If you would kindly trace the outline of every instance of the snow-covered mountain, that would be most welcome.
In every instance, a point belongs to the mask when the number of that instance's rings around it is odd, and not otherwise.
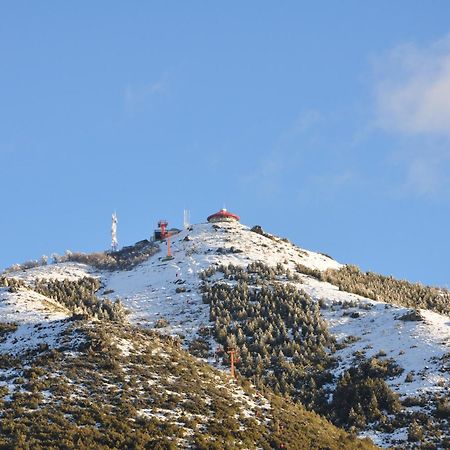
[[[0,322],[15,323],[17,327],[0,336],[0,352],[16,355],[41,345],[52,347],[70,325],[68,319],[73,312],[56,299],[38,292],[34,288],[37,280],[75,281],[90,277],[99,279],[101,286],[96,297],[120,300],[128,312],[128,320],[132,325],[156,330],[161,334],[179,337],[186,348],[203,336],[207,346],[203,359],[221,370],[229,371],[228,359],[216,356],[221,347],[216,336],[220,321],[214,326],[211,315],[212,305],[205,298],[205,292],[221,285],[242,289],[237,273],[244,273],[246,289],[259,291],[261,279],[253,279],[250,267],[256,263],[273,269],[275,274],[265,281],[270,286],[292,286],[321,307],[317,310],[336,344],[323,343],[333,360],[327,367],[332,377],[323,383],[323,391],[331,404],[337,380],[350,369],[363,361],[393,361],[397,367],[385,377],[385,382],[402,403],[400,415],[404,418],[388,425],[378,426],[384,419],[359,427],[359,435],[370,437],[377,445],[402,447],[418,445],[422,433],[424,441],[443,449],[449,443],[447,402],[441,400],[450,397],[449,355],[450,351],[450,318],[446,315],[422,309],[417,320],[406,320],[414,311],[406,307],[367,298],[348,292],[308,274],[302,267],[313,271],[339,270],[344,266],[326,255],[300,249],[288,241],[235,222],[197,224],[171,237],[171,251],[173,258],[166,258],[166,242],[160,243],[161,251],[129,270],[100,270],[88,265],[72,262],[53,264],[5,274],[7,280],[17,279],[17,285],[0,288]],[[436,417],[436,407],[430,398],[441,399],[439,422],[429,437],[420,422],[420,415],[431,418]],[[299,330],[284,325],[286,339],[294,339]],[[226,321],[229,331],[237,324],[233,316]],[[294,357],[281,353],[289,365],[296,361]],[[15,387],[0,379],[0,386],[5,385],[11,391]],[[247,336],[246,349],[256,339]],[[121,344],[124,349],[128,345],[125,339]],[[413,433],[417,425],[418,439]]]

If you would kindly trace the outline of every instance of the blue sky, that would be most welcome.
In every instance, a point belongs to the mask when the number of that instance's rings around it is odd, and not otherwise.
[[[119,243],[124,246],[149,236],[160,217],[180,227],[184,208],[190,208],[193,223],[205,221],[206,216],[225,205],[249,225],[257,224],[304,247],[328,253],[340,261],[358,264],[364,269],[436,285],[450,285],[447,260],[450,250],[450,2],[432,1],[221,2],[7,1],[0,3],[0,141],[2,208],[0,219],[0,268],[64,250],[96,251],[109,248],[111,212],[117,210]]]

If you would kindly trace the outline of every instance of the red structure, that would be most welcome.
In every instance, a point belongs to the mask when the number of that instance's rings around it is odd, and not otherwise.
[[[232,222],[239,221],[240,217],[234,214],[229,212],[224,208],[219,211],[209,216],[208,215],[207,221],[210,222]]]
[[[160,228],[161,234],[161,239],[163,239],[165,238],[167,234],[167,230],[168,222],[165,220],[160,220],[158,223],[158,227]]]
[[[168,235],[169,234],[167,230],[168,222],[165,220],[160,220],[158,223],[158,228],[154,233],[154,239],[157,240],[164,240]]]
[[[236,358],[236,349],[234,348],[230,348],[227,353],[230,355],[230,369],[231,377],[235,379],[236,378],[235,367],[235,362],[237,362],[235,358]]]
[[[170,233],[168,233],[167,236],[167,258],[171,259],[173,258],[172,256],[170,242]]]

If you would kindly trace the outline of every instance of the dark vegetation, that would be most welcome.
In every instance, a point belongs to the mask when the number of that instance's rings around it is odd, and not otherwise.
[[[71,262],[75,262],[89,265],[100,270],[129,270],[141,263],[160,251],[159,245],[152,241],[146,240],[142,240],[131,246],[127,246],[115,252],[111,251],[88,253],[67,251],[65,255],[52,254],[52,257],[55,263]],[[15,264],[3,271],[3,275],[13,272],[48,265],[48,258],[44,256],[38,260],[33,260],[27,261],[21,264]]]
[[[438,397],[428,400],[435,405],[434,420],[424,422],[424,416],[415,412],[409,413],[403,408],[398,396],[385,381],[389,378],[398,378],[404,370],[380,351],[375,357],[365,360],[363,354],[355,355],[354,365],[335,380],[330,370],[336,366],[334,352],[358,339],[352,336],[338,344],[328,330],[320,314],[320,304],[290,283],[296,276],[280,266],[269,267],[262,263],[252,263],[246,268],[229,265],[212,266],[201,273],[203,301],[210,305],[210,319],[212,323],[209,332],[221,346],[218,355],[227,367],[230,363],[227,349],[234,348],[237,352],[237,369],[240,375],[249,379],[259,388],[267,387],[304,405],[309,409],[327,417],[336,424],[354,432],[370,427],[389,433],[397,428],[410,427],[413,423],[420,427],[423,436],[416,442],[425,448],[442,440],[446,422],[439,417],[447,414],[448,404]],[[210,351],[207,331],[201,330],[199,338],[191,343],[190,351],[197,356],[206,357]],[[219,271],[224,277],[214,281],[210,278]]]
[[[36,350],[28,353],[20,362],[16,359],[4,362],[8,370],[0,372],[0,380],[8,382],[14,389],[0,388],[0,400],[2,415],[0,423],[0,449],[76,448],[83,449],[124,448],[174,449],[187,447],[201,449],[280,449],[368,449],[375,448],[366,440],[358,440],[335,427],[319,416],[288,400],[265,391],[257,392],[245,381],[240,387],[223,374],[184,352],[176,340],[158,336],[152,332],[114,323],[76,321],[67,327],[64,346],[74,342],[82,342],[68,352],[61,349]],[[121,339],[129,342],[129,352],[125,355],[120,349]]]
[[[74,281],[66,279],[62,280],[56,280],[36,279],[34,285],[30,286],[21,280],[13,278],[8,278],[4,276],[0,278],[0,287],[8,287],[11,292],[15,292],[19,289],[31,289],[53,300],[57,303],[66,308],[75,315],[90,318],[104,319],[114,321],[123,321],[126,316],[126,311],[119,299],[113,302],[106,298],[100,298],[96,296],[96,292],[100,289],[101,285],[98,279],[90,277],[84,277]]]
[[[371,358],[348,370],[339,378],[333,397],[332,406],[335,422],[347,428],[363,429],[368,423],[379,421],[380,425],[393,426],[386,418],[387,414],[395,415],[400,412],[401,406],[398,396],[388,386],[385,381],[388,377],[396,377],[404,371],[392,360],[383,360],[376,358]]]
[[[300,278],[297,274],[285,269],[281,262],[274,267],[271,267],[261,262],[254,262],[249,264],[246,268],[239,266],[231,265],[225,265],[211,266],[200,273],[199,276],[202,280],[206,280],[218,272],[222,273],[226,279],[233,281],[239,281],[252,284],[260,284],[264,282],[275,281],[291,281],[300,282]]]
[[[19,288],[26,287],[26,286],[25,282],[19,279],[12,278],[8,278],[4,276],[0,277],[0,287],[7,287],[10,292],[16,292]]]
[[[352,293],[375,300],[413,308],[417,308],[428,309],[443,314],[450,315],[450,290],[438,288],[423,285],[419,283],[411,283],[407,281],[394,279],[392,276],[385,276],[369,272],[364,273],[357,267],[353,265],[347,265],[337,270],[333,269],[329,269],[324,271],[315,270],[299,264],[296,269],[301,273],[312,276],[321,281],[325,281],[337,286],[340,290]]]
[[[77,252],[68,252],[63,256],[54,256],[55,262],[76,262],[86,264],[101,270],[129,270],[141,263],[160,251],[159,245],[152,241],[144,240],[138,242],[132,246],[128,246],[114,252],[102,252],[89,254]]]
[[[274,236],[270,234],[265,232],[260,225],[256,225],[251,228],[251,231],[255,233],[263,236],[268,238],[272,240],[276,240],[277,238]]]
[[[126,315],[126,311],[119,300],[113,302],[108,299],[100,299],[95,294],[101,287],[99,279],[88,277],[84,277],[75,281],[63,280],[52,280],[38,279],[35,283],[34,290],[39,293],[58,302],[67,308],[74,314],[115,321],[123,321]]]
[[[205,282],[202,287],[204,302],[210,304],[210,320],[214,322],[213,329],[215,338],[224,349],[237,348],[239,353],[238,369],[241,375],[252,379],[256,386],[267,385],[277,393],[289,396],[305,405],[309,409],[324,414],[330,414],[330,409],[336,411],[330,416],[338,421],[343,413],[345,420],[348,414],[342,411],[338,402],[330,405],[328,399],[330,387],[333,377],[330,371],[336,364],[332,356],[337,344],[321,317],[319,304],[295,286],[280,282],[280,278],[290,279],[290,274],[283,274],[282,266],[271,268],[261,263],[252,263],[245,269],[231,265],[211,268],[202,275],[206,279],[216,271],[223,272],[225,279],[236,283],[232,285],[222,282],[210,283]],[[381,385],[384,390],[389,388],[380,381],[377,385],[367,387],[373,396]],[[226,365],[228,356],[225,350],[223,356]],[[354,399],[355,407],[361,399]]]
[[[1,324],[0,322],[0,342],[2,342],[9,333],[14,332],[18,329],[18,324],[10,322],[5,322],[7,323],[2,322]]]
[[[269,233],[265,232],[260,225],[256,225],[252,227],[250,231],[263,236],[267,238],[276,242],[280,242],[281,241],[287,243],[291,242],[286,238],[284,238],[278,237]]]
[[[448,426],[450,405],[447,398],[409,398],[401,403],[384,380],[401,375],[402,369],[382,353],[368,360],[356,357],[354,366],[334,380],[331,371],[336,363],[332,353],[356,338],[337,344],[320,315],[319,305],[290,282],[300,283],[299,273],[286,271],[282,264],[270,268],[262,263],[254,263],[245,268],[229,265],[208,268],[201,275],[204,302],[209,304],[212,326],[199,330],[199,337],[189,344],[190,353],[200,357],[211,356],[210,336],[215,337],[222,347],[217,354],[229,366],[227,349],[236,348],[238,355],[239,384],[256,405],[243,404],[232,392],[235,387],[224,375],[184,353],[177,340],[166,338],[123,324],[125,313],[121,304],[97,298],[95,294],[100,287],[98,280],[88,277],[76,282],[38,280],[32,288],[69,309],[79,319],[95,317],[109,322],[95,323],[76,320],[68,329],[64,344],[59,349],[37,348],[22,360],[7,354],[0,355],[0,381],[14,382],[15,392],[0,386],[0,448],[51,448],[55,445],[66,448],[179,448],[185,446],[201,449],[269,448],[314,449],[374,448],[367,442],[354,439],[354,433],[370,424],[385,433],[407,425],[410,444],[422,448],[434,448],[437,441],[450,448],[450,442],[435,421]],[[298,271],[335,284],[341,289],[371,298],[400,304],[403,292],[409,293],[406,302],[425,304],[441,313],[443,291],[360,271],[352,266],[321,272],[299,266]],[[148,258],[153,250],[144,243],[142,248],[134,246],[122,253],[68,254],[59,260],[82,262],[101,269],[128,269]],[[0,285],[13,290],[28,288],[24,282],[1,277]],[[415,404],[430,408],[428,412],[406,413],[401,407]],[[126,357],[120,349],[120,339],[134,342]],[[14,324],[5,324],[0,330],[0,337],[14,331]],[[333,426],[317,413],[352,432],[350,436]],[[210,277],[220,271],[226,280],[211,282]],[[251,230],[276,241],[280,240],[256,228]],[[412,313],[401,320],[420,320],[418,315]],[[271,409],[265,409],[265,398],[270,399]],[[157,326],[164,327],[169,324],[162,318]],[[259,392],[249,386],[249,378]],[[411,382],[416,374],[407,374]],[[250,417],[243,409],[251,410]]]
[[[48,257],[47,256],[43,256],[38,260],[30,260],[20,264],[14,264],[3,271],[4,274],[11,272],[21,270],[25,270],[33,268],[47,265],[48,261]]]
[[[319,307],[307,295],[288,285],[263,286],[258,289],[251,288],[244,282],[238,282],[237,286],[230,286],[224,283],[217,283],[212,286],[205,284],[203,288],[203,301],[210,304],[210,318],[214,323],[214,336],[224,349],[238,347],[240,360],[238,367],[241,374],[252,379],[258,387],[263,384],[271,387],[276,393],[287,394],[301,401],[311,409],[322,411],[326,409],[326,393],[322,386],[332,379],[328,370],[333,362],[329,354],[336,342],[328,332],[325,323],[321,320]]]

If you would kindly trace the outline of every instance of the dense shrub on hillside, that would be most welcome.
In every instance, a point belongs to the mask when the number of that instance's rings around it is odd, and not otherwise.
[[[371,299],[413,308],[420,308],[432,310],[439,313],[450,315],[450,291],[447,290],[423,285],[419,283],[412,283],[402,280],[397,280],[390,276],[384,276],[370,272],[362,273],[358,267],[351,265],[347,265],[339,269],[329,269],[322,272],[298,264],[297,269],[300,273],[312,276],[322,281],[328,282],[337,286],[340,290],[353,293]]]
[[[260,225],[256,225],[251,228],[251,231],[255,233],[263,236],[267,238],[275,241],[278,240],[275,236],[265,232]]]
[[[138,242],[132,246],[125,247],[115,252],[106,252],[92,253],[88,254],[79,252],[67,252],[64,256],[54,255],[55,262],[76,262],[90,265],[101,270],[128,270],[145,261],[151,256],[160,251],[160,247],[156,243],[146,240]]]
[[[26,285],[24,281],[19,279],[13,278],[8,278],[4,276],[0,277],[0,287],[9,287],[10,292],[13,292],[19,289],[19,288],[26,287]]]
[[[291,243],[289,239],[281,237],[265,232],[260,225],[256,225],[252,227],[250,231],[263,236],[273,241],[278,242]]]
[[[307,294],[288,284],[262,285],[258,287],[249,286],[245,281],[241,281],[243,274],[241,269],[227,268],[225,275],[239,281],[233,287],[223,282],[212,285],[205,283],[203,287],[203,301],[210,304],[210,320],[214,322],[214,333],[216,340],[226,349],[237,346],[239,355],[238,370],[242,375],[252,378],[255,383],[268,385],[277,392],[290,395],[294,398],[299,399],[311,409],[321,410],[325,405],[325,393],[321,387],[332,378],[328,371],[332,363],[330,352],[334,349],[335,341],[328,331],[325,322],[321,319],[319,306]],[[260,266],[250,266],[244,278],[249,277],[256,271],[261,275]],[[267,268],[267,276],[272,276],[271,269]],[[225,363],[228,356],[224,351]],[[259,282],[264,282],[260,276]]]
[[[208,340],[204,338],[199,338],[192,340],[189,344],[189,352],[195,356],[203,358],[207,358],[210,350],[211,346]]]
[[[95,294],[100,288],[100,282],[97,278],[86,277],[73,281],[67,279],[63,280],[56,280],[36,279],[34,286],[30,287],[23,280],[12,278],[0,277],[0,287],[8,287],[11,292],[15,292],[21,289],[30,289],[56,301],[76,315],[84,315],[88,317],[118,321],[123,320],[126,315],[126,311],[119,299],[113,302],[108,299],[100,299]]]
[[[9,322],[3,323],[5,322],[0,322],[0,342],[5,339],[8,334],[17,330],[18,326],[18,324],[17,323]]]
[[[114,252],[112,251],[88,253],[67,251],[64,255],[53,254],[52,257],[55,263],[74,262],[85,264],[101,270],[129,270],[141,263],[160,251],[159,245],[153,241],[143,240]],[[15,264],[3,271],[4,274],[37,267],[47,265],[48,261],[47,256],[43,256],[38,260],[33,260],[25,262],[21,264]]]
[[[84,315],[91,317],[116,321],[120,321],[125,318],[126,312],[123,306],[119,300],[112,302],[107,299],[100,299],[94,294],[100,287],[100,282],[97,278],[85,277],[74,281],[66,280],[53,280],[37,279],[35,282],[34,290],[39,293],[56,301],[69,309],[72,313]]]
[[[65,255],[53,255],[55,263],[74,262],[85,264],[89,265],[95,268],[102,270],[115,270],[116,260],[107,252],[84,253],[80,252],[72,252],[68,251]]]
[[[398,397],[385,382],[386,377],[399,375],[403,370],[393,361],[373,358],[361,363],[357,366],[351,368],[342,374],[338,381],[331,405],[332,409],[332,416],[338,424],[348,428],[353,426],[357,429],[362,429],[369,423],[380,420],[387,414],[395,414],[399,412],[401,407]]]
[[[280,448],[305,449],[318,448],[334,450],[341,449],[374,449],[368,441],[355,439],[322,418],[287,400],[269,393],[256,393],[247,382],[240,386],[230,382],[226,375],[199,361],[183,351],[175,340],[158,336],[154,333],[119,323],[75,322],[69,330],[69,341],[78,341],[78,335],[83,335],[84,346],[72,348],[70,352],[48,350],[29,360],[23,360],[14,373],[21,375],[10,382],[7,389],[0,389],[0,405],[4,396],[0,426],[0,448],[50,448],[83,449],[124,448],[168,449],[187,448],[229,450],[233,449]],[[129,343],[130,352],[125,354],[118,348],[122,339]],[[16,386],[15,392],[8,392],[12,385]]]
[[[215,266],[210,266],[199,273],[199,277],[203,280],[206,280],[217,273],[222,273],[224,278],[231,281],[239,281],[254,285],[258,285],[272,281],[280,281],[285,280],[296,281],[300,281],[299,275],[288,270],[280,263],[273,267],[258,261],[256,261],[251,263],[246,267],[239,266],[231,264],[226,265],[222,264]]]
[[[335,385],[331,370],[336,363],[332,355],[338,345],[321,318],[320,303],[314,301],[296,285],[288,283],[292,277],[281,264],[271,268],[260,262],[251,264],[247,268],[230,265],[213,266],[202,272],[203,301],[210,305],[210,319],[213,323],[211,330],[220,345],[218,354],[226,365],[230,364],[227,349],[234,348],[237,353],[237,369],[241,376],[249,377],[258,387],[267,386],[274,390],[304,404],[308,408],[326,416],[338,424],[356,430],[374,422],[376,427],[385,431],[392,428],[401,419],[406,427],[410,419],[400,418],[400,404],[398,398],[385,381],[389,377],[397,377],[404,371],[391,359],[382,359],[382,353],[367,361],[359,361],[356,367],[344,373]],[[352,336],[340,345],[345,346],[358,339]],[[217,278],[213,276],[219,272],[224,276]],[[207,336],[205,330],[198,334]]]
[[[48,261],[48,256],[44,255],[38,260],[30,260],[20,264],[14,264],[3,271],[4,274],[21,270],[25,270],[33,268],[47,265]]]

